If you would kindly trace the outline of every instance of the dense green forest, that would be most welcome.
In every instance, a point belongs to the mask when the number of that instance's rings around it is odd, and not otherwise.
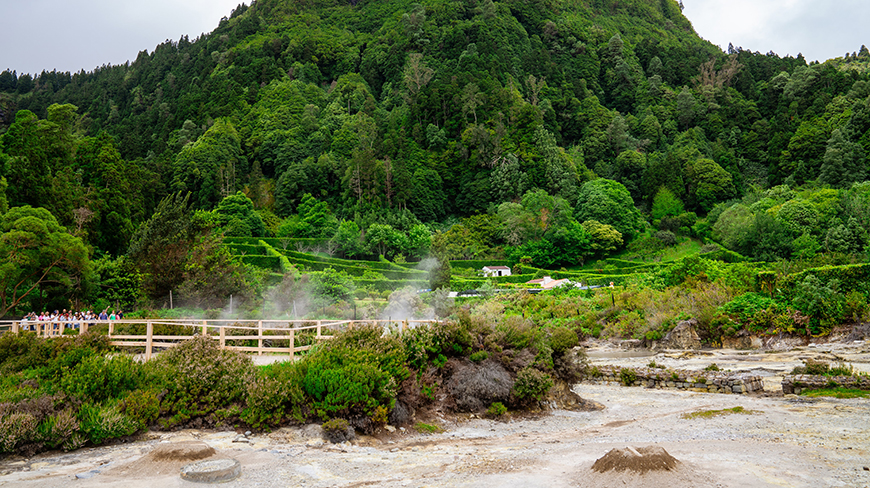
[[[35,76],[6,70],[0,78],[0,317],[45,308],[159,305],[172,290],[202,306],[218,306],[230,295],[258,298],[313,283],[334,299],[348,298],[347,273],[319,265],[316,257],[287,260],[288,242],[339,257],[386,265],[360,272],[360,280],[423,280],[409,264],[434,256],[433,285],[451,285],[449,260],[490,260],[542,270],[574,269],[618,253],[644,252],[689,241],[716,243],[755,262],[802,262],[780,274],[822,264],[855,264],[866,260],[870,211],[867,153],[870,148],[870,52],[867,48],[821,63],[729,46],[727,53],[698,37],[675,0],[337,1],[261,0],[237,7],[211,34],[164,43],[127,64],[78,73],[43,72]],[[284,248],[265,242],[262,238],[284,239]],[[225,237],[254,239],[226,244]]]

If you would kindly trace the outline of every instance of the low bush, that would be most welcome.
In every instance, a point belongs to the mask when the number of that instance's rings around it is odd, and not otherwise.
[[[326,440],[333,443],[340,443],[349,441],[355,438],[355,432],[346,419],[337,418],[324,422],[322,425],[323,433]]]
[[[207,337],[198,336],[169,349],[148,363],[151,384],[163,390],[163,397],[161,401],[161,413],[171,416],[163,424],[169,426],[199,417],[205,417],[216,410],[244,400],[247,384],[253,377],[253,367],[250,357],[236,351],[220,349],[217,342]]]
[[[550,342],[552,350],[555,355],[561,354],[567,350],[579,345],[579,339],[576,332],[566,327],[556,327],[551,329]]]
[[[470,354],[472,355],[468,358],[473,362],[474,362],[478,363],[485,360],[489,357],[489,353],[486,351],[477,351],[477,352]]]
[[[137,389],[142,382],[143,374],[142,368],[130,356],[120,355],[112,357],[92,355],[85,358],[63,376],[59,381],[61,390],[69,395],[85,401],[101,402],[105,400],[119,398],[129,391]]]
[[[507,413],[507,409],[503,403],[499,402],[495,402],[487,409],[487,415],[491,417],[500,417]]]
[[[370,418],[378,406],[393,407],[399,384],[410,374],[405,365],[407,356],[401,342],[394,337],[384,336],[381,328],[375,325],[354,328],[336,336],[333,340],[320,345],[302,360],[300,366],[304,368],[303,389],[311,400],[314,413],[322,418],[360,415]]]
[[[626,368],[622,368],[619,373],[620,381],[626,386],[631,386],[637,379],[636,372],[632,369]]]
[[[116,405],[104,405],[85,403],[80,408],[77,417],[83,434],[91,443],[100,444],[106,440],[133,434],[138,428],[137,422],[121,413]]]
[[[133,421],[137,424],[139,429],[144,429],[153,424],[158,418],[160,411],[160,402],[156,393],[151,390],[136,390],[130,392],[124,399],[120,406],[120,410]]]
[[[552,378],[547,374],[536,369],[527,367],[518,373],[513,389],[514,396],[522,403],[533,400],[540,401],[545,397],[554,384]]]

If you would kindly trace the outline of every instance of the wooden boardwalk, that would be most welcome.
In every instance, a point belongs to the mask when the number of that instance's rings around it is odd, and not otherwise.
[[[431,320],[272,320],[210,319],[204,320],[127,319],[110,321],[31,322],[21,321],[10,321],[0,322],[0,334],[34,331],[40,337],[53,338],[85,333],[91,330],[107,334],[111,346],[131,349],[135,352],[144,353],[145,360],[151,359],[156,349],[164,349],[175,345],[182,341],[201,335],[218,341],[221,348],[259,355],[272,354],[289,355],[291,360],[298,353],[308,350],[319,341],[331,339],[335,333],[363,324],[375,324],[396,330],[400,334],[409,327],[436,322]]]

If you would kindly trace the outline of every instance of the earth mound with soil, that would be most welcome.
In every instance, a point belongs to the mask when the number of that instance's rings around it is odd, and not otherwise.
[[[577,473],[577,486],[581,488],[601,488],[635,486],[647,488],[711,488],[719,485],[708,475],[679,461],[668,453],[664,448],[657,446],[637,447],[629,447],[612,449],[592,464],[591,468]]]
[[[155,477],[159,475],[176,474],[180,473],[181,467],[195,461],[226,457],[218,456],[216,450],[203,442],[197,441],[183,441],[158,444],[153,450],[141,458],[131,463],[111,468],[104,472],[109,476],[117,476],[121,478],[133,479]]]
[[[595,462],[592,467],[593,471],[601,472],[614,471],[631,471],[643,474],[650,471],[672,471],[676,469],[679,462],[664,449],[657,446],[649,446],[637,448],[629,447],[622,449],[613,449]]]

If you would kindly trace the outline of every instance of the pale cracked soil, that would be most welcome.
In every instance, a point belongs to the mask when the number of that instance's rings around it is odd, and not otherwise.
[[[193,431],[147,434],[143,441],[85,449],[70,453],[50,452],[30,458],[10,457],[0,460],[0,487],[193,487],[202,485],[180,480],[178,461],[156,462],[147,454],[161,443],[199,440],[216,449],[216,456],[235,458],[242,463],[242,477],[220,485],[226,487],[478,487],[482,488],[620,486],[683,488],[696,487],[870,487],[870,401],[784,397],[771,392],[756,396],[728,395],[603,385],[579,384],[574,390],[583,397],[603,404],[607,408],[592,412],[555,411],[535,418],[500,421],[469,418],[438,421],[445,432],[426,435],[407,430],[336,446],[321,443],[315,427],[281,429],[270,434],[253,434],[244,441],[235,433]],[[660,446],[681,463],[678,470],[637,475],[624,472],[603,476],[590,470],[593,463],[613,448]],[[687,419],[682,414],[741,406],[754,413]]]

